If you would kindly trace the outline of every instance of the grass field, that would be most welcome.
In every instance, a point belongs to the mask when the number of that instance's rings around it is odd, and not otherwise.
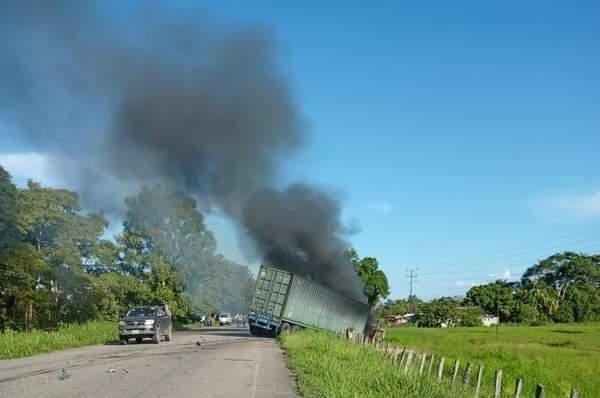
[[[472,395],[450,390],[448,385],[438,383],[426,377],[406,375],[381,354],[370,348],[363,347],[322,332],[305,331],[297,333],[281,335],[282,344],[287,353],[289,366],[297,376],[299,388],[304,398],[384,398],[392,397],[403,398],[455,398],[472,397]]]
[[[511,326],[500,327],[497,342],[495,336],[495,328],[457,328],[441,329],[407,328],[386,329],[386,339],[398,346],[405,346],[447,357],[447,361],[457,359],[463,363],[470,361],[476,364],[483,363],[487,372],[485,383],[492,385],[493,369],[502,369],[504,373],[504,389],[513,391],[515,378],[520,377],[524,378],[526,396],[531,396],[536,382],[546,386],[546,396],[555,397],[567,397],[571,387],[577,387],[580,391],[580,397],[600,397],[600,324],[591,324],[550,325],[541,327]]]
[[[29,334],[9,331],[0,335],[0,359],[7,359],[27,356],[64,349],[66,348],[97,344],[102,344],[106,342],[118,340],[118,334],[116,322],[90,322],[85,324],[64,326],[53,332],[34,331]]]

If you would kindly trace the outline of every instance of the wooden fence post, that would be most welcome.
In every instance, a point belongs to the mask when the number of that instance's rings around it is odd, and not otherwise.
[[[451,382],[452,386],[454,384],[458,374],[459,367],[460,361],[457,359],[454,364],[452,377]]]
[[[482,364],[479,365],[479,366],[476,384],[475,394],[475,398],[478,398],[480,391],[483,374],[484,369],[484,365]]]
[[[495,375],[495,383],[494,394],[494,398],[499,398],[501,397],[502,377],[502,370],[496,370]]]
[[[399,364],[399,366],[402,366],[404,363],[406,359],[407,353],[407,349],[408,348],[404,347],[403,348],[400,359]]]
[[[432,354],[430,358],[430,360],[428,368],[427,374],[430,375],[432,371],[435,357],[435,354]]]
[[[577,389],[573,388],[571,391],[570,396],[570,398],[578,398],[579,396],[579,391]]]
[[[545,395],[544,390],[544,385],[540,384],[537,384],[535,392],[535,398],[544,398]]]
[[[419,370],[419,375],[422,375],[425,367],[426,357],[427,359],[427,355],[426,353],[422,353],[421,356],[421,360]]]
[[[520,398],[522,393],[523,385],[523,379],[521,378],[517,378],[515,388],[514,398]]]
[[[445,358],[443,357],[441,357],[438,367],[438,374],[437,372],[438,380],[440,380],[441,381],[443,377],[443,373],[444,367]]]
[[[463,385],[465,385],[465,386],[469,384],[470,376],[471,376],[472,368],[473,367],[472,363],[467,363],[465,371],[463,378]]]
[[[405,373],[408,373],[413,357],[413,352],[412,350],[408,352],[407,358],[404,365],[404,369]]]

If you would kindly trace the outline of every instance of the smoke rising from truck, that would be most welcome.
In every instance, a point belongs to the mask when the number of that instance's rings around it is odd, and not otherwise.
[[[118,13],[96,8],[89,2],[52,2],[26,0],[2,5],[0,16],[0,120],[15,126],[16,134],[25,135],[36,149],[50,154],[64,175],[74,183],[88,207],[119,211],[124,196],[144,183],[163,182],[185,190],[199,199],[205,209],[219,208],[236,222],[241,230],[249,234],[267,263],[302,274],[355,298],[362,298],[361,284],[350,263],[341,253],[348,245],[344,239],[348,231],[341,220],[339,199],[313,186],[299,183],[281,187],[278,171],[284,162],[302,149],[306,139],[306,122],[296,103],[288,81],[279,64],[277,48],[272,32],[262,26],[218,24],[203,14],[184,14],[155,3],[143,2],[141,7]]]

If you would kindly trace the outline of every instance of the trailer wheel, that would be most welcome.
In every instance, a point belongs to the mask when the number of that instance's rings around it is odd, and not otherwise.
[[[302,330],[304,329],[301,326],[297,325],[292,325],[292,332],[298,332]]]
[[[280,327],[280,333],[287,333],[291,332],[292,328],[292,327],[289,323],[285,322],[283,322]]]

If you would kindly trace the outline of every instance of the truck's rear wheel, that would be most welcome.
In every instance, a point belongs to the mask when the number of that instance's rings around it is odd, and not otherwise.
[[[161,339],[160,328],[156,326],[153,338],[153,343],[155,344],[159,344]]]
[[[169,326],[168,331],[168,332],[165,337],[165,340],[168,342],[172,341],[172,326]]]
[[[292,332],[297,332],[302,330],[303,328],[301,326],[297,325],[292,325]]]
[[[291,331],[292,327],[289,323],[285,322],[284,322],[280,325],[280,328],[279,332],[282,333],[287,333]]]

